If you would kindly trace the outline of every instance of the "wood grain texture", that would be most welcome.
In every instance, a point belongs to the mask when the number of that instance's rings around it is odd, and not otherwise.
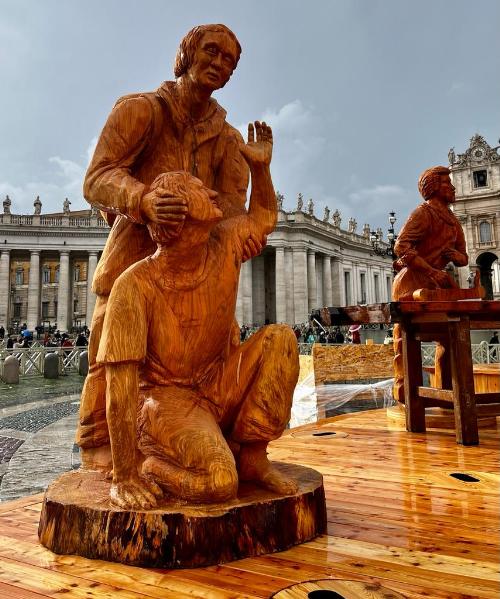
[[[274,460],[306,465],[323,473],[328,509],[328,532],[315,540],[280,553],[246,559],[219,566],[182,570],[150,569],[92,560],[72,555],[55,555],[37,542],[37,531],[42,495],[0,505],[0,583],[13,592],[11,597],[33,596],[78,598],[85,597],[130,597],[227,599],[232,598],[265,598],[293,585],[326,578],[335,581],[356,581],[386,589],[410,599],[497,599],[500,592],[500,575],[498,571],[500,512],[499,428],[482,429],[480,446],[466,447],[456,444],[454,432],[429,428],[426,434],[408,434],[404,427],[388,420],[384,409],[342,416],[296,429],[270,444],[270,457]],[[477,478],[477,482],[464,483],[449,476],[455,472],[465,472]],[[318,429],[345,434],[341,436],[312,437],[312,432]]]
[[[380,344],[364,345],[346,345],[332,346],[315,344],[312,351],[316,384],[323,383],[356,381],[370,379],[384,379],[394,377],[393,364],[394,354],[392,346]]]
[[[299,488],[296,494],[281,497],[250,484],[241,484],[237,499],[229,502],[197,507],[173,500],[161,502],[155,510],[141,511],[117,510],[111,503],[109,497],[110,483],[101,472],[83,470],[66,473],[50,486],[45,495],[40,518],[39,535],[41,543],[58,554],[75,554],[95,559],[104,559],[138,566],[143,565],[160,568],[180,568],[206,566],[286,549],[293,545],[308,541],[325,531],[326,513],[322,476],[316,471],[295,465],[275,464],[276,468],[296,480]]]

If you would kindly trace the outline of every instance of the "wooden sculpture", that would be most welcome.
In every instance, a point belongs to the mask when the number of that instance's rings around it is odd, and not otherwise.
[[[225,113],[209,96],[227,82],[239,59],[240,47],[233,33],[222,25],[197,27],[183,39],[176,61],[176,82],[164,84],[156,93],[128,97],[116,105],[104,129],[86,179],[86,197],[116,219],[93,283],[100,297],[93,323],[90,373],[82,397],[78,437],[83,453],[83,470],[62,475],[46,492],[39,528],[40,542],[59,553],[72,553],[135,564],[174,567],[204,565],[282,549],[314,537],[324,529],[326,520],[322,476],[309,469],[272,463],[267,456],[268,443],[282,434],[290,418],[291,403],[299,369],[297,342],[290,326],[267,325],[241,344],[234,318],[240,268],[244,259],[259,252],[277,220],[277,204],[270,173],[273,140],[270,126],[257,121],[249,125],[247,142],[225,122]],[[248,213],[244,208],[249,172],[252,184]]]
[[[438,166],[423,171],[418,182],[418,188],[424,200],[412,213],[398,235],[394,250],[398,258],[394,264],[397,274],[394,279],[392,289],[392,301],[445,300],[468,299],[472,297],[481,297],[484,291],[480,288],[461,290],[455,281],[444,269],[450,262],[457,266],[464,266],[468,264],[464,234],[459,221],[450,209],[450,205],[455,201],[455,190],[451,182],[449,168]],[[404,375],[401,351],[402,347],[400,325],[394,325],[395,371],[394,397],[400,402],[404,402],[403,385]],[[438,346],[436,353],[436,372],[440,371],[440,361],[444,360],[444,352],[442,346]]]

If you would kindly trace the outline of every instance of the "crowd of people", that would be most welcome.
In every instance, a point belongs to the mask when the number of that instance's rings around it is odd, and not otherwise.
[[[69,348],[78,347],[82,348],[87,346],[90,333],[89,328],[84,328],[77,332],[71,333],[63,332],[62,334],[58,329],[52,328],[45,328],[41,326],[35,327],[36,341],[46,347],[55,347]],[[7,334],[4,327],[0,325],[0,342],[3,342],[5,349],[23,349],[30,348],[33,344],[35,340],[34,332],[28,329],[25,322],[20,328],[18,333],[12,334]]]

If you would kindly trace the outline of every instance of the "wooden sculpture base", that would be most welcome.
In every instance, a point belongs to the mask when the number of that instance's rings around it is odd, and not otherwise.
[[[251,484],[241,483],[237,500],[223,504],[196,506],[183,504],[178,501],[164,501],[157,509],[148,511],[123,511],[109,504],[109,483],[102,472],[81,470],[65,473],[48,488],[43,501],[38,534],[42,544],[57,554],[76,554],[84,557],[158,568],[183,568],[213,565],[247,557],[280,551],[312,539],[326,530],[326,509],[322,475],[315,470],[291,464],[277,463],[279,469],[294,477],[299,485],[299,492],[290,496],[279,496]]]

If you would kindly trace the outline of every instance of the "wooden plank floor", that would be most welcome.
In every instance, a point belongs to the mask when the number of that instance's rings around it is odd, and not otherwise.
[[[175,571],[142,569],[72,556],[55,556],[37,543],[37,528],[42,496],[38,495],[0,505],[0,597],[38,599],[45,597],[85,598],[200,597],[209,598],[268,597],[282,589],[302,582],[327,578],[371,582],[410,598],[496,598],[500,597],[499,556],[499,430],[481,429],[479,447],[456,446],[454,431],[428,430],[427,434],[409,434],[389,423],[383,409],[343,416],[293,430],[272,445],[271,458],[301,464],[315,468],[324,474],[328,508],[328,534],[311,542],[284,552],[210,568]],[[462,482],[451,477],[452,472],[466,473],[477,478],[479,482]],[[318,430],[336,435],[312,436]],[[391,596],[371,594],[366,597]]]

